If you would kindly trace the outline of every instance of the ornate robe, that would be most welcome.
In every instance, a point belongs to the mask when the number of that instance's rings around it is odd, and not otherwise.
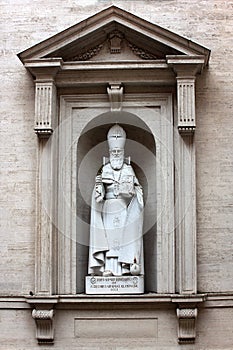
[[[143,226],[143,196],[141,187],[131,166],[124,163],[122,169],[114,171],[109,163],[103,166],[101,178],[102,189],[104,192],[104,199],[98,203],[95,197],[96,193],[94,188],[92,198],[91,219],[90,238],[89,261],[88,274],[102,275],[103,271],[111,271],[113,275],[118,276],[130,273],[130,266],[135,262],[140,265],[141,270],[141,274],[144,274],[143,247],[143,240],[142,236]]]

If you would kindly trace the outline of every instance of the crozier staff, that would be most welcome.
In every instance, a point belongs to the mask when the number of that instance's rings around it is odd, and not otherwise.
[[[109,148],[109,162],[101,168],[101,173],[96,176],[96,180],[92,196],[90,239],[89,260],[88,273],[94,275],[115,276],[119,276],[127,274],[144,275],[142,230],[143,222],[143,195],[142,188],[137,179],[132,166],[124,161],[124,149],[126,138],[126,134],[123,128],[117,124],[110,128],[107,137]]]

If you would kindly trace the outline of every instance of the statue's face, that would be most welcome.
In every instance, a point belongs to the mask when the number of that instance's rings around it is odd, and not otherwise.
[[[114,170],[118,170],[122,168],[124,161],[124,150],[119,148],[115,148],[111,150],[109,150],[110,158],[110,162],[111,166]]]

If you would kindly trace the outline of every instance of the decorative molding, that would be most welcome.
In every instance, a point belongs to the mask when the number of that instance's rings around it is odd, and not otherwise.
[[[108,46],[111,54],[118,54],[122,53],[123,43],[128,46],[133,53],[137,56],[144,60],[153,60],[157,59],[157,57],[148,51],[133,44],[124,38],[124,34],[120,31],[116,30],[109,34],[105,41],[98,45],[94,46],[80,54],[72,57],[67,58],[63,61],[67,62],[72,61],[72,62],[77,61],[87,61],[98,54],[103,48],[106,44]]]
[[[117,307],[121,307],[124,305],[131,307],[137,303],[143,304],[152,307],[159,304],[161,308],[167,308],[167,303],[177,304],[178,332],[178,341],[182,344],[190,344],[195,342],[196,333],[197,307],[198,303],[203,308],[208,297],[208,294],[192,294],[188,295],[182,294],[167,294],[149,293],[150,294],[129,295],[125,296],[113,295],[106,295],[102,297],[94,295],[88,296],[84,294],[74,295],[51,295],[47,297],[41,296],[29,296],[23,300],[33,307],[32,316],[35,320],[36,324],[36,335],[39,344],[52,344],[54,339],[53,319],[55,310],[54,311],[55,305],[59,304],[59,309],[66,309],[68,305],[72,305],[72,309],[77,309],[86,305],[87,307],[91,305],[95,302],[101,307],[108,308],[111,310],[113,304]],[[220,294],[218,297],[226,301],[233,300],[233,294],[227,295]],[[5,300],[12,302],[11,298],[1,298],[5,303]]]
[[[197,313],[197,308],[177,308],[178,326],[178,342],[181,344],[190,344],[195,342],[196,334],[196,322],[198,311]]]
[[[177,56],[167,55],[167,62],[170,67],[172,67],[177,76],[177,102],[178,116],[177,125],[178,129],[181,134],[190,134],[194,133],[196,125],[195,122],[195,82],[196,74],[201,72],[204,66],[205,61],[204,56],[193,56],[175,55]]]
[[[156,161],[148,166],[147,171],[157,166],[156,179],[150,182],[153,189],[159,188],[158,201],[155,210],[158,216],[157,227],[157,248],[156,264],[154,259],[152,265],[157,266],[158,273],[151,276],[149,280],[151,290],[161,293],[175,293],[175,250],[174,209],[174,185],[173,174],[174,166],[172,154],[173,154],[173,127],[172,94],[164,93],[159,94],[155,93],[124,94],[124,110],[136,116],[142,120],[145,120],[145,112],[149,112],[151,116],[148,120],[148,126],[152,131],[155,138],[161,140],[157,143],[156,156]],[[109,103],[105,95],[96,94],[94,96],[90,94],[86,95],[65,95],[61,97],[60,118],[61,126],[67,127],[64,134],[60,133],[59,144],[59,156],[63,162],[59,161],[58,174],[62,174],[63,187],[58,196],[59,216],[59,227],[63,227],[63,232],[67,232],[72,239],[68,240],[65,235],[59,235],[58,254],[58,260],[59,264],[58,269],[59,278],[58,282],[58,294],[77,294],[77,289],[75,290],[76,282],[79,289],[78,293],[83,293],[80,277],[76,275],[77,261],[73,252],[77,241],[77,232],[84,232],[79,222],[77,222],[76,216],[71,214],[77,212],[77,164],[77,143],[79,139],[81,131],[87,124],[98,116],[109,111]],[[151,194],[148,198],[148,209],[151,213],[154,203],[154,195]],[[120,123],[125,117],[120,113],[116,113],[113,120]],[[91,113],[86,109],[79,109],[84,106],[91,108]],[[63,123],[71,114],[70,123]],[[153,110],[147,108],[153,105]],[[71,143],[72,145],[72,150],[69,149]],[[164,168],[158,165],[162,163]],[[170,175],[164,177],[164,173]],[[66,209],[72,208],[72,212]],[[165,230],[170,234],[164,234]],[[64,202],[64,192],[66,197]],[[85,119],[85,125],[82,123]]]
[[[146,50],[133,44],[124,38],[124,34],[121,32],[117,30],[115,30],[106,37],[105,41],[104,41],[100,44],[90,48],[80,54],[67,58],[64,59],[64,62],[87,61],[98,54],[103,48],[107,46],[109,49],[111,54],[119,54],[123,52],[123,50],[121,50],[127,46],[129,47],[129,48],[133,53],[134,54],[139,57],[143,60],[154,60],[158,58],[153,54]]]
[[[116,30],[115,31],[109,34],[109,43],[110,53],[113,54],[119,54],[121,53],[121,49],[122,43],[124,37],[122,33],[120,31]]]
[[[102,43],[103,44],[96,45],[96,46],[91,48],[87,50],[81,54],[67,59],[64,61],[86,61],[97,55],[101,50],[103,48],[104,44]]]
[[[122,107],[123,97],[123,86],[120,85],[122,84],[109,84],[109,87],[107,87],[107,92],[108,94],[111,107],[111,111],[121,111]]]
[[[189,77],[194,76],[196,76],[197,73],[201,73],[205,66],[205,58],[206,58],[203,54],[197,55],[185,55],[181,54],[183,55],[166,55],[167,64],[172,68],[177,75]]]
[[[149,52],[149,51],[143,49],[129,42],[127,42],[128,46],[137,57],[138,55],[141,59],[146,60],[153,60],[157,59],[157,57]]]
[[[38,341],[38,344],[46,344],[46,343],[50,344],[54,342],[54,328],[53,323],[54,311],[53,309],[47,310],[43,310],[33,309],[32,313],[32,317],[35,319],[36,325],[36,337]]]
[[[89,84],[96,87],[100,86],[100,84],[105,85],[109,82],[121,82],[125,84],[135,84],[139,85],[144,84],[169,85],[174,85],[176,78],[173,71],[169,67],[165,60],[155,60],[153,61],[147,60],[103,61],[98,61],[92,60],[84,61],[64,62],[60,59],[55,62],[50,59],[44,59],[42,60],[34,59],[27,62],[26,67],[35,78],[37,82],[43,82],[48,81],[48,76],[51,71],[55,74],[53,81],[57,88],[70,87],[80,87]],[[41,78],[38,72],[41,72]],[[46,78],[44,78],[44,74],[46,74]],[[54,67],[56,62],[57,66]]]
[[[193,133],[195,130],[196,125],[195,124],[195,78],[189,78],[177,77],[177,90],[178,112],[178,129],[180,133]]]
[[[50,309],[55,308],[56,305],[59,304],[59,310],[62,304],[73,304],[80,305],[93,303],[93,300],[97,301],[99,305],[100,304],[128,304],[137,302],[149,304],[165,304],[165,308],[167,303],[177,304],[179,309],[191,308],[191,309],[195,308],[197,304],[201,304],[203,309],[208,301],[216,301],[217,303],[221,300],[226,302],[229,301],[233,304],[233,293],[222,295],[225,293],[215,293],[218,295],[209,296],[208,293],[204,294],[191,294],[187,296],[186,294],[164,293],[150,293],[135,295],[127,295],[123,296],[115,295],[91,296],[86,295],[82,293],[77,295],[70,294],[64,295],[57,295],[43,296],[39,295],[29,296],[20,299],[21,303],[25,301],[34,308],[38,309],[43,307],[40,305],[44,305],[44,309]],[[0,303],[6,301],[14,303],[16,301],[9,298],[0,298]],[[225,304],[223,307],[227,305]]]
[[[79,304],[92,303],[94,297],[88,297],[83,294],[77,295],[72,295],[60,296],[54,295],[53,297],[37,296],[9,297],[0,297],[0,309],[30,309],[30,305],[35,305],[37,300],[40,305],[42,301],[50,304],[52,299],[54,305],[58,302],[61,304],[68,303]],[[145,294],[133,296],[109,296],[107,297],[103,296],[103,298],[97,297],[98,303],[113,303],[117,304],[121,303],[124,304],[132,302],[133,303],[138,302],[159,304],[157,303],[179,303],[182,298],[183,303],[187,302],[187,295],[175,294],[168,294],[148,293],[150,294]],[[191,294],[189,297],[193,302],[201,304],[200,308],[218,308],[233,307],[233,292],[217,292],[215,293],[196,294]]]
[[[38,136],[42,138],[46,138],[50,136],[53,132],[55,126],[56,110],[56,87],[53,81],[43,82],[36,82],[35,101],[35,124],[34,128],[35,132]]]
[[[155,47],[159,43],[168,55],[168,48],[171,48],[171,52],[174,54],[193,55],[204,55],[206,66],[208,63],[210,52],[208,49],[168,30],[160,27],[113,5],[88,18],[65,30],[22,52],[18,56],[24,63],[26,59],[31,58],[58,57],[62,57],[62,53],[68,52],[67,49],[77,47],[80,41],[89,39],[93,32],[93,41],[100,39],[103,32],[111,28],[113,23],[114,23],[115,28],[130,28],[130,32],[134,35],[140,38],[141,42],[154,43]]]

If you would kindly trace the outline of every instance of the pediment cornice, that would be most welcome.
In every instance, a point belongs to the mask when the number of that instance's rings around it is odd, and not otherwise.
[[[26,66],[28,60],[32,61],[39,60],[44,67],[45,59],[56,59],[60,58],[63,63],[73,62],[98,61],[104,62],[109,61],[147,61],[166,60],[166,56],[200,56],[204,57],[204,67],[208,64],[210,50],[168,30],[147,21],[115,6],[111,6],[75,25],[24,51],[17,55]]]
[[[120,91],[116,86],[127,87],[134,85],[141,88],[145,85],[173,89],[177,86],[177,107],[178,121],[177,126],[180,133],[193,133],[195,129],[195,83],[196,75],[201,72],[204,67],[208,65],[210,50],[168,30],[147,21],[115,6],[111,6],[79,23],[22,52],[18,56],[35,79],[36,89],[35,99],[36,103],[36,112],[35,131],[42,137],[49,136],[53,131],[56,119],[56,100],[58,93],[57,89],[64,88],[76,88],[82,86],[90,86],[101,89],[110,87],[110,98]],[[47,114],[43,115],[45,105]]]

